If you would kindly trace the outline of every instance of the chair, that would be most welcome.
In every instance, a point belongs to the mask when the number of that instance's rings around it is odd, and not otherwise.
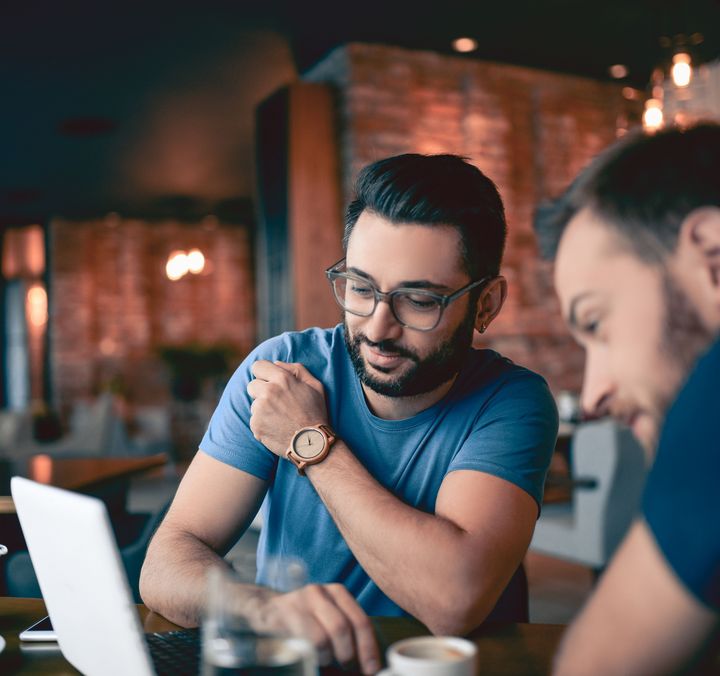
[[[573,436],[571,448],[571,474],[573,482],[581,486],[573,490],[572,502],[565,504],[548,504],[543,506],[530,547],[534,551],[586,565],[598,572],[604,568],[627,531],[638,510],[647,469],[645,455],[629,430],[610,420],[581,424]]]
[[[485,619],[484,623],[525,623],[529,622],[529,604],[528,579],[522,563],[516,571],[491,612]]]
[[[170,504],[170,501],[156,513],[144,516],[144,524],[138,536],[130,543],[121,547],[120,552],[130,588],[136,603],[142,603],[139,592],[139,582],[141,569],[150,540],[159,526]],[[29,553],[24,551],[16,553],[10,557],[7,563],[6,574],[8,595],[12,597],[35,598],[41,598],[42,596]],[[117,536],[127,524],[119,523],[112,523]]]

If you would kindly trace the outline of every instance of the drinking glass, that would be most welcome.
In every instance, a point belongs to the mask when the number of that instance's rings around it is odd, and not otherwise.
[[[202,676],[229,676],[237,673],[246,676],[257,676],[273,674],[287,676],[314,676],[318,674],[316,653],[311,643],[303,638],[279,634],[259,634],[253,631],[237,600],[241,596],[237,587],[248,584],[247,576],[230,568],[213,567],[208,571],[207,586],[207,607],[202,626]],[[289,591],[280,585],[293,585],[304,572],[304,567],[300,570],[295,562],[277,561],[278,591]]]

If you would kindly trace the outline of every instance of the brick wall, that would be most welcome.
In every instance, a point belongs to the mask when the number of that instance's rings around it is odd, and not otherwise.
[[[595,154],[616,138],[618,127],[638,123],[640,112],[636,104],[624,100],[617,85],[518,67],[376,45],[352,44],[337,49],[304,76],[306,80],[333,83],[337,92],[337,109],[345,202],[350,199],[353,180],[361,167],[379,158],[406,152],[436,153],[451,152],[466,156],[497,183],[505,203],[509,227],[509,236],[503,271],[509,282],[509,299],[502,313],[484,337],[483,343],[544,374],[554,390],[580,388],[583,356],[563,326],[552,287],[551,266],[539,259],[531,219],[536,202],[560,191]]]
[[[248,228],[235,225],[165,222],[148,222],[110,217],[98,220],[78,221],[54,220],[50,234],[50,349],[54,403],[65,411],[76,399],[90,397],[120,378],[130,400],[139,404],[162,403],[169,397],[167,372],[157,353],[159,346],[194,343],[229,345],[241,358],[253,345],[255,330],[255,307],[251,244]],[[173,283],[165,276],[165,263],[171,250],[199,247],[209,259],[205,274],[187,276]]]

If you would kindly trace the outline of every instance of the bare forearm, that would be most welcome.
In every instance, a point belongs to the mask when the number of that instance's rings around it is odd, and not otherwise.
[[[224,561],[206,545],[190,534],[173,531],[164,533],[161,529],[152,540],[142,569],[140,581],[140,592],[145,605],[175,623],[185,627],[198,625],[203,614],[205,594],[205,581],[208,568],[212,566],[226,565]]]
[[[362,566],[381,589],[400,606],[423,622],[436,633],[462,633],[476,626],[492,608],[505,581],[495,581],[491,572],[483,570],[483,559],[469,550],[467,533],[450,520],[420,511],[404,503],[377,483],[341,442],[328,459],[318,466],[309,468],[307,474],[331,514],[348,545]]]

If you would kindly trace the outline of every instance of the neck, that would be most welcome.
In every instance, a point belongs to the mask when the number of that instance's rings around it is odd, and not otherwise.
[[[397,420],[409,418],[431,407],[443,398],[449,392],[457,377],[456,373],[451,379],[429,392],[409,397],[391,397],[379,394],[362,383],[362,387],[368,406],[373,414],[380,418],[390,420]]]

